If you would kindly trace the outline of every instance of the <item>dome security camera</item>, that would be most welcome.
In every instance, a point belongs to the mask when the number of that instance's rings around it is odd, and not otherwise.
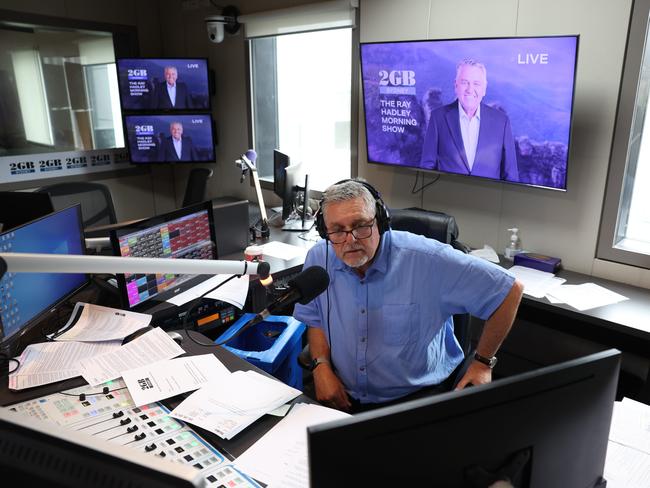
[[[209,41],[213,43],[221,43],[224,38],[224,30],[230,34],[235,34],[239,29],[240,25],[237,19],[239,12],[237,8],[233,6],[228,6],[223,9],[222,15],[214,15],[206,17],[205,20]]]
[[[224,38],[224,25],[226,21],[224,16],[210,16],[205,19],[206,26],[209,40],[213,43],[221,43]]]

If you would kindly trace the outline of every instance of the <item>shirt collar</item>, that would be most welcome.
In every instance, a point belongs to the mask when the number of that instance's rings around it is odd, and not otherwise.
[[[459,101],[458,106],[460,118],[468,121],[470,120],[466,113],[462,107]],[[481,116],[481,104],[479,104],[475,114],[476,119],[480,122]]]

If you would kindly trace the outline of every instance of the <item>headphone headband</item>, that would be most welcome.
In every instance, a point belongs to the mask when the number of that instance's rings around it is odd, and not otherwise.
[[[370,193],[375,200],[375,215],[380,235],[390,229],[390,215],[388,209],[383,201],[379,192],[369,183],[355,179],[345,179],[335,183],[334,186],[348,182],[355,182],[364,186]],[[315,215],[315,225],[319,234],[323,239],[327,239],[327,229],[324,221],[323,210],[323,202],[324,198],[321,198],[318,210]]]

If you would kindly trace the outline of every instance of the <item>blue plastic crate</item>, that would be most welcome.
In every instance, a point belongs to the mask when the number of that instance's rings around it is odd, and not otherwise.
[[[269,316],[267,319],[245,331],[240,335],[225,343],[224,347],[250,363],[269,373],[290,386],[302,390],[302,370],[298,364],[297,359],[302,349],[302,336],[306,328],[305,324],[289,316]],[[219,342],[227,340],[239,331],[256,314],[246,313],[214,342]]]

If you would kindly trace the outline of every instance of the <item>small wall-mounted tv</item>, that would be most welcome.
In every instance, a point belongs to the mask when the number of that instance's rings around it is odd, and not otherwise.
[[[124,58],[117,60],[118,79],[121,104],[124,111],[159,111],[210,110],[210,90],[208,64],[206,59],[196,58]]]
[[[204,162],[215,162],[214,141],[214,132],[211,116],[207,114],[186,114],[170,115],[166,114],[146,115],[128,115],[124,117],[127,141],[131,162],[136,163]]]
[[[567,172],[578,44],[578,35],[567,36],[495,38],[364,43],[360,46],[368,162],[471,176],[554,189],[566,190]]]

